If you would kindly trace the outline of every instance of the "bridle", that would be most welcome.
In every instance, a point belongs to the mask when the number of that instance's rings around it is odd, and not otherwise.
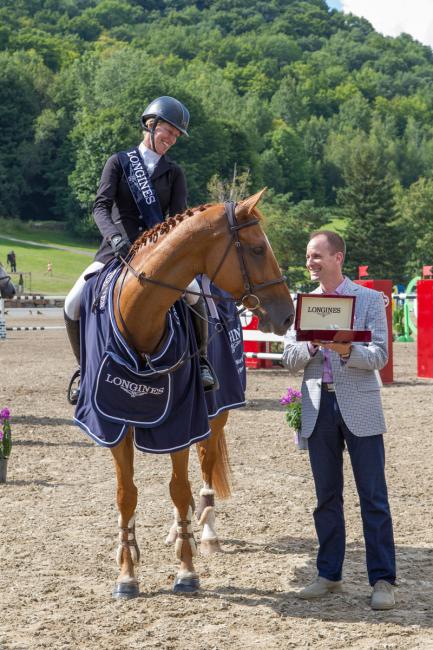
[[[235,211],[236,204],[231,201],[224,204],[224,214],[227,218],[228,226],[231,236],[220,261],[210,280],[212,283],[223,266],[233,244],[236,250],[241,273],[243,280],[243,286],[246,293],[239,298],[227,297],[214,294],[194,291],[186,288],[181,288],[171,284],[148,277],[144,272],[137,272],[131,265],[127,259],[120,257],[123,264],[135,277],[143,287],[145,283],[154,284],[169,289],[179,291],[183,295],[188,294],[201,296],[219,301],[234,302],[238,304],[242,304],[243,308],[252,311],[258,310],[261,306],[261,302],[256,293],[271,286],[286,282],[286,276],[281,275],[280,277],[260,284],[254,284],[250,279],[244,257],[242,243],[239,237],[239,231],[245,228],[251,227],[260,223],[259,219],[254,218],[241,224],[237,222]],[[120,307],[120,290],[118,296],[118,307]]]
[[[286,277],[284,276],[256,285],[252,283],[246,265],[239,236],[239,230],[259,224],[259,219],[255,218],[240,224],[236,221],[235,202],[225,202],[224,207],[224,215],[226,216],[231,237],[210,281],[212,283],[223,265],[233,244],[236,250],[243,281],[243,287],[246,292],[241,298],[236,298],[209,293],[199,292],[185,288],[184,289],[168,283],[148,277],[144,272],[137,272],[131,265],[127,259],[119,257],[125,268],[125,272],[117,296],[117,311],[125,331],[130,339],[132,338],[121,313],[120,304],[120,299],[122,288],[127,273],[129,270],[143,287],[146,283],[153,284],[165,288],[178,291],[183,295],[188,294],[201,296],[218,301],[233,302],[243,305],[243,311],[247,309],[251,311],[258,310],[261,306],[260,298],[255,293],[265,288],[285,282]],[[179,360],[169,368],[162,370],[158,370],[153,367],[149,354],[142,353],[150,369],[156,374],[160,376],[172,373],[188,360],[198,355],[198,351],[188,356],[186,347]],[[185,304],[190,310],[194,310],[185,300]],[[213,336],[219,333],[220,329],[216,328]],[[253,299],[254,304],[248,304],[248,299]],[[189,320],[186,320],[188,326]]]

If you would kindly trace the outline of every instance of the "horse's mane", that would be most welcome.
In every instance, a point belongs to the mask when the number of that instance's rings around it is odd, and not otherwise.
[[[135,253],[140,248],[149,243],[155,243],[158,239],[160,235],[164,235],[174,228],[186,218],[193,216],[196,212],[202,212],[209,208],[213,204],[203,204],[192,209],[188,209],[182,213],[169,218],[143,233],[134,243],[131,252]]]

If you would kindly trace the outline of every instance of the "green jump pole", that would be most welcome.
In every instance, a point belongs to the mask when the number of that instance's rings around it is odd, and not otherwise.
[[[398,337],[396,342],[413,342],[414,338],[411,336],[411,332],[416,335],[417,333],[417,328],[411,320],[410,317],[409,303],[406,297],[404,307],[404,335]],[[416,284],[421,278],[417,276],[410,281],[406,288],[406,296],[411,293],[413,289]]]

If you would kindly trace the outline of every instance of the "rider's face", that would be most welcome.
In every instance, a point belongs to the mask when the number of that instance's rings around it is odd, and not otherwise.
[[[163,155],[176,143],[177,139],[181,134],[180,131],[170,124],[163,122],[158,122],[154,132],[154,141],[156,153],[159,155]],[[150,134],[146,134],[145,143],[148,147],[147,140],[150,140]]]

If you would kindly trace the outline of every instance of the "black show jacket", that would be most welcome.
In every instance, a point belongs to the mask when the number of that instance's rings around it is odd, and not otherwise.
[[[101,177],[93,208],[93,215],[96,223],[104,239],[94,259],[105,263],[114,257],[109,242],[113,235],[119,233],[127,236],[132,243],[146,228],[143,224],[136,204],[130,190],[117,154],[113,154],[106,162]],[[187,192],[186,179],[182,168],[166,156],[162,156],[156,166],[151,178],[152,183],[159,200],[163,216],[173,216],[184,211],[187,206]]]

